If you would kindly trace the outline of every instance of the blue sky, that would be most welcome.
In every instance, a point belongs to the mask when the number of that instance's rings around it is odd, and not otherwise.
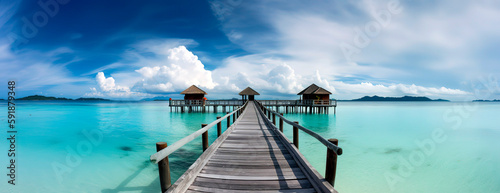
[[[177,93],[194,84],[209,92],[208,98],[231,98],[248,85],[260,92],[263,98],[298,98],[295,94],[313,82],[333,92],[333,98],[344,99],[358,98],[367,95],[396,96],[410,95],[457,100],[488,99],[500,99],[500,90],[498,86],[500,50],[500,28],[496,27],[500,20],[500,2],[494,1],[328,1],[260,1],[224,0],[202,1],[88,1],[66,0],[10,1],[1,0],[0,5],[0,81],[16,80],[18,96],[37,94],[71,98],[86,97],[98,97],[127,100],[159,96],[180,97]]]

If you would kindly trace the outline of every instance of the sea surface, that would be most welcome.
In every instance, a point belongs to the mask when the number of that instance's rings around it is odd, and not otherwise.
[[[335,188],[342,192],[500,192],[500,103],[424,102],[339,102],[336,115],[330,109],[330,114],[285,114],[286,118],[293,120],[327,138],[337,138],[345,153],[338,158],[338,169]],[[59,193],[77,192],[106,193],[160,192],[157,166],[149,162],[149,156],[156,152],[154,143],[162,141],[172,144],[200,128],[202,123],[209,123],[224,113],[191,113],[169,112],[168,102],[18,102],[16,109],[16,186],[8,184],[7,168],[9,164],[7,133],[7,107],[3,102],[0,107],[5,112],[0,114],[0,120],[3,124],[0,145],[1,174],[0,192]],[[173,173],[172,184],[202,153],[201,136],[170,156],[171,169]],[[300,136],[300,150],[314,167],[323,175],[325,168],[326,147],[301,131]],[[209,130],[210,143],[216,138],[216,128]],[[284,133],[291,139],[292,129],[289,125]]]

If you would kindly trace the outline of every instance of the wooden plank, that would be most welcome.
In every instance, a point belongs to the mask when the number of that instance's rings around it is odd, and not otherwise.
[[[217,159],[222,160],[266,160],[270,161],[279,160],[281,159],[286,160],[293,159],[293,157],[289,154],[279,154],[271,156],[265,155],[253,155],[243,156],[225,155],[216,154],[211,158],[217,160]]]
[[[278,153],[290,153],[287,151],[285,151],[281,149],[254,149],[256,150],[250,149],[241,149],[223,148],[219,148],[217,152],[218,153],[254,153],[271,153],[269,152]]]
[[[293,167],[297,165],[297,163],[293,160],[278,160],[270,162],[271,161],[263,160],[221,160],[211,159],[207,164],[207,165],[211,165],[219,167],[232,167],[232,165],[245,166],[245,165],[249,166],[254,165],[265,165],[272,166],[289,167]]]
[[[210,178],[198,177],[192,185],[197,186],[211,188],[227,189],[242,190],[272,190],[289,189],[308,188],[312,188],[312,186],[309,181],[310,180],[305,179],[297,180],[276,180],[260,181],[238,180],[234,180],[216,179]]]
[[[281,176],[285,175],[292,176],[304,176],[301,169],[297,167],[293,168],[279,168],[257,169],[239,168],[236,170],[226,170],[228,169],[222,170],[221,168],[215,167],[204,167],[204,169],[200,172],[203,173],[222,175],[227,175],[248,176]]]
[[[241,148],[245,149],[254,148],[284,148],[284,145],[282,144],[268,144],[270,145],[265,144],[261,144],[254,146],[250,146],[247,144],[238,144],[224,143],[220,146],[222,147],[231,148]]]
[[[281,180],[306,179],[306,176],[302,174],[294,175],[276,175],[260,176],[254,175],[256,176],[247,176],[233,175],[213,174],[205,173],[201,173],[197,176],[200,177],[211,178],[216,179],[235,180],[239,180],[260,181]]]
[[[298,167],[298,163],[286,164],[281,165],[278,163],[273,163],[269,162],[261,163],[263,162],[258,163],[258,162],[253,163],[249,162],[245,163],[232,163],[231,165],[220,163],[215,163],[211,162],[206,165],[208,166],[217,167],[221,169],[221,170],[240,169],[276,169],[277,165],[281,168],[293,168]]]
[[[291,189],[271,190],[239,190],[229,189],[211,188],[196,186],[191,186],[187,192],[191,193],[206,192],[228,193],[313,193],[317,192],[312,188],[302,189]]]

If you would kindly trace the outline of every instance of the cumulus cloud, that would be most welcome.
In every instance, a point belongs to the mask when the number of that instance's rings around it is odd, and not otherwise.
[[[196,85],[203,88],[212,89],[217,85],[212,79],[212,75],[211,71],[206,70],[204,66],[197,56],[191,52],[184,46],[180,46],[167,51],[167,61],[159,61],[162,63],[157,66],[149,67],[144,67],[135,71],[142,75],[143,79],[133,87],[134,90],[143,92],[162,93],[174,92],[175,91],[186,88],[191,85]]]
[[[112,77],[108,77],[106,78],[104,73],[102,72],[98,72],[95,78],[98,87],[97,88],[93,87],[90,88],[91,92],[84,95],[87,97],[103,97],[120,98],[124,99],[125,98],[134,99],[141,98],[152,95],[150,95],[146,93],[135,92],[131,92],[129,88],[125,86],[120,86],[115,84],[115,79]]]
[[[302,88],[298,81],[300,81],[301,77],[295,74],[295,72],[290,66],[285,64],[282,64],[275,67],[269,72],[267,76],[267,80],[273,88],[274,86],[278,92],[291,94],[298,90]]]
[[[86,96],[104,96],[120,98],[130,97],[135,98],[143,96],[153,96],[157,94],[177,93],[185,89],[191,85],[196,85],[204,89],[214,89],[217,85],[212,79],[212,72],[206,69],[202,62],[190,51],[184,46],[170,47],[176,44],[170,43],[159,44],[165,46],[158,46],[148,47],[144,45],[148,42],[139,45],[139,51],[130,54],[140,57],[132,63],[128,63],[128,66],[141,68],[135,70],[135,75],[128,72],[117,72],[118,76],[123,79],[132,79],[132,85],[117,85],[113,77],[105,77],[104,72],[98,72],[95,78],[98,87],[91,88],[91,92],[86,94]],[[155,57],[149,58],[141,57],[141,52],[145,52],[155,53]],[[116,63],[103,69],[111,69],[117,66],[123,67],[126,63]],[[126,80],[119,80],[122,82],[131,82]]]
[[[114,78],[110,77],[106,78],[103,72],[99,72],[96,76],[96,80],[98,85],[100,89],[101,90],[105,92],[130,92],[130,89],[126,87],[123,87],[115,85],[115,81]]]

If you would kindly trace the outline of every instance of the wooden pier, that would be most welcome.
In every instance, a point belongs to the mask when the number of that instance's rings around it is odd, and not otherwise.
[[[334,108],[334,114],[336,114],[337,100],[259,100],[261,104],[267,107],[272,108],[278,113],[282,107],[283,112],[286,113],[329,113],[329,108],[332,107]]]
[[[273,108],[277,112],[283,111],[285,113],[329,113],[329,108],[332,107],[334,108],[334,113],[336,113],[337,101],[335,100],[258,100],[261,104],[269,108]],[[245,101],[243,100],[205,100],[207,101],[199,100],[170,100],[169,106],[171,110],[183,112],[187,111],[190,112],[194,111],[207,112],[212,108],[213,112],[218,112],[220,106],[222,108],[222,112],[224,112],[236,109],[236,107],[243,105]]]
[[[331,106],[334,110],[334,114],[336,114],[337,101],[330,99],[331,92],[314,84],[312,84],[297,94],[301,96],[299,100],[259,100],[262,105],[266,107],[273,108],[277,113],[281,110],[285,113],[328,113]],[[243,90],[238,94],[242,96],[242,100],[208,100],[204,97],[207,93],[196,86],[193,85],[180,93],[185,95],[184,100],[170,100],[169,106],[171,111],[190,112],[196,111],[201,112],[205,112],[210,110],[212,106],[213,112],[217,112],[220,106],[222,108],[222,112],[226,112],[226,107],[233,110],[242,105],[247,101],[251,101],[255,100],[255,96],[260,94],[252,88],[248,87]]]
[[[294,122],[287,120],[278,113],[266,108],[261,102],[248,101],[243,106],[207,125],[203,124],[201,129],[168,147],[164,142],[157,143],[157,153],[151,156],[151,160],[158,162],[162,192],[336,192],[333,187],[336,170],[337,155],[342,154],[342,149],[337,146],[338,141],[334,139],[327,140]],[[202,134],[203,153],[191,167],[172,186],[170,180],[170,170],[168,160],[168,155]],[[299,151],[298,133],[299,129],[319,140],[326,147],[323,151],[327,154],[325,178],[320,175],[309,163]],[[294,138],[293,143],[286,138],[282,132],[284,122],[294,126]],[[219,137],[208,147],[208,130],[216,124]],[[225,132],[221,133],[221,121],[226,121],[228,127]],[[276,120],[277,116],[279,120],[279,129]],[[233,124],[231,125],[231,114]]]
[[[218,108],[221,107],[223,112],[231,111],[244,104],[244,101],[240,100],[170,100],[169,103],[170,111],[174,110],[175,111],[185,112],[186,111],[191,112],[196,111],[201,112],[205,112],[210,110],[210,106],[211,108],[212,106],[213,112],[218,112]]]

